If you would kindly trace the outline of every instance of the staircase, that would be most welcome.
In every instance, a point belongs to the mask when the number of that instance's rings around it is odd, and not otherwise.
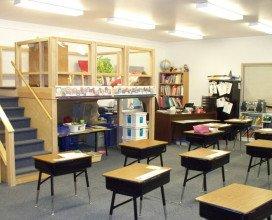
[[[15,161],[15,165],[16,177],[21,176],[19,175],[29,174],[35,171],[33,156],[42,154],[46,153],[44,150],[44,141],[37,138],[37,129],[30,127],[30,123],[31,119],[24,116],[24,108],[19,106],[18,105],[18,97],[10,97],[0,96],[0,103],[5,113],[9,119],[15,131],[14,134],[14,141]],[[0,129],[0,139],[4,144],[5,140],[5,133],[3,124],[1,122]]]

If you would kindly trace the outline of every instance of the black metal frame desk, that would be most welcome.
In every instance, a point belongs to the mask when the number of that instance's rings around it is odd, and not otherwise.
[[[54,215],[54,177],[63,175],[68,174],[73,174],[74,178],[75,195],[77,195],[77,186],[76,181],[78,176],[84,173],[86,181],[87,189],[89,199],[89,203],[91,203],[90,199],[89,182],[87,168],[91,167],[92,161],[91,156],[87,155],[82,157],[67,160],[62,158],[57,154],[47,154],[43,155],[35,156],[32,158],[34,159],[35,167],[39,172],[36,200],[36,207],[38,206],[38,202],[40,189],[41,185],[48,180],[50,180],[51,186],[51,214]],[[50,176],[43,180],[41,178],[43,173]]]
[[[199,203],[199,208],[200,216],[208,220],[260,220],[264,219],[271,220],[270,216],[272,213],[272,191],[268,190],[240,184],[235,183],[196,198]]]
[[[215,150],[204,148],[198,148],[198,149],[179,154],[179,155],[181,159],[181,166],[185,167],[186,169],[182,190],[181,197],[181,202],[183,197],[186,185],[187,182],[201,175],[203,175],[203,186],[205,194],[207,191],[207,184],[206,177],[207,173],[208,173],[216,169],[221,168],[222,170],[222,175],[223,185],[225,185],[225,176],[224,165],[228,163],[229,163],[230,157],[230,152],[226,151],[219,150]],[[200,173],[192,177],[188,178],[189,170],[200,171]]]
[[[255,139],[259,139],[272,140],[272,128],[262,128],[264,129],[259,129],[255,131],[254,132],[254,137]]]
[[[137,198],[140,197],[140,214],[142,207],[142,201],[143,195],[156,189],[160,187],[161,189],[162,200],[165,214],[166,214],[166,206],[164,190],[164,185],[170,181],[170,172],[171,168],[152,166],[144,164],[137,163],[132,165],[120,168],[103,174],[106,179],[106,188],[113,192],[112,197],[110,209],[110,217],[113,213],[114,209],[131,201],[133,201],[134,209],[134,219],[136,220],[138,219],[137,208]],[[115,198],[116,194],[126,195],[126,196],[133,197],[119,204],[115,205]]]
[[[145,159],[147,159],[147,165],[151,161],[158,157],[160,157],[160,162],[162,167],[163,165],[163,161],[162,154],[167,151],[166,150],[166,146],[169,142],[155,140],[151,139],[146,139],[144,140],[126,141],[118,145],[121,147],[121,152],[125,157],[124,166],[132,164],[136,162],[140,163],[140,160]],[[132,163],[127,164],[127,160],[129,158],[137,159],[131,162]]]
[[[217,149],[219,150],[220,149],[219,140],[222,136],[224,133],[224,131],[214,131],[206,133],[198,133],[193,130],[189,130],[191,131],[186,131],[184,132],[186,139],[189,143],[188,151],[190,151],[192,146],[192,144],[194,144],[198,145],[197,148],[200,147],[208,148],[208,147],[217,145]]]

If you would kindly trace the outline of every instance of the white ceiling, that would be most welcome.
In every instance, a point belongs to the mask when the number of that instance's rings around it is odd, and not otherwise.
[[[183,39],[168,35],[165,31],[174,29],[176,25],[181,25],[199,29],[208,39],[215,38],[243,37],[264,35],[266,34],[250,29],[244,22],[259,19],[267,23],[272,25],[272,0],[210,0],[222,4],[227,2],[229,6],[237,11],[246,15],[244,21],[230,21],[210,16],[195,9],[194,4],[197,0],[66,0],[67,2],[76,1],[80,2],[86,11],[83,16],[77,17],[72,17],[52,14],[16,7],[13,4],[13,0],[0,0],[0,19],[4,19],[24,22],[28,22],[69,28],[93,31],[110,34],[120,35],[130,37],[142,38],[155,41],[171,42],[182,41]],[[115,10],[124,10],[132,13],[136,13],[151,17],[156,23],[156,30],[142,30],[112,25],[106,23],[104,18],[113,16]]]

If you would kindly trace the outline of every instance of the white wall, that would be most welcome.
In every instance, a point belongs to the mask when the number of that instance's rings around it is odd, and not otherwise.
[[[190,84],[189,88],[190,96],[190,101],[194,102],[197,104],[201,104],[201,95],[208,95],[208,84],[207,75],[216,74],[228,74],[231,69],[233,74],[240,75],[241,71],[241,63],[261,63],[268,62],[272,63],[272,36],[263,36],[261,37],[247,37],[241,38],[221,39],[194,41],[189,41],[182,43],[171,43],[168,48],[170,49],[170,56],[173,62],[176,66],[188,64],[190,71]]]

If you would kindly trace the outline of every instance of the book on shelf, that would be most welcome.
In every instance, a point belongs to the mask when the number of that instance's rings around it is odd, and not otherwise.
[[[165,109],[171,108],[171,107],[175,106],[177,108],[182,108],[182,102],[181,98],[177,98],[165,96],[160,96],[159,99],[159,107]]]
[[[169,75],[161,74],[161,83],[170,84],[181,84],[182,82],[182,76],[181,74],[173,75]]]
[[[160,88],[160,93],[161,95],[172,96],[182,96],[183,94],[183,86],[179,85],[172,85],[174,86],[166,85],[162,85]]]

